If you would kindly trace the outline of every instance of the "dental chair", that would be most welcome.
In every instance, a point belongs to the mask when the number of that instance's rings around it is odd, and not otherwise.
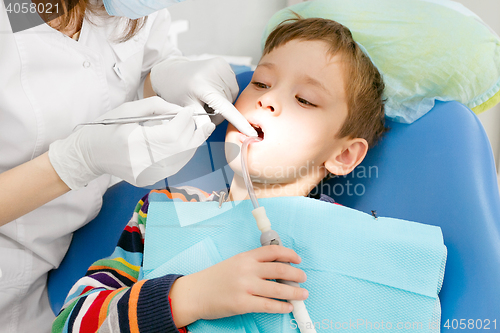
[[[454,330],[474,322],[475,327],[488,325],[493,332],[500,323],[499,311],[500,304],[500,199],[492,151],[486,135],[478,119],[468,108],[457,102],[436,102],[435,106],[429,113],[410,125],[386,121],[390,130],[376,147],[370,150],[364,161],[348,176],[335,178],[322,185],[323,193],[330,195],[340,204],[362,211],[380,216],[394,217],[441,227],[448,253],[444,282],[439,296],[442,304],[441,331]],[[127,223],[137,202],[149,189],[140,188],[121,182],[110,188],[104,196],[102,210],[94,220],[75,232],[70,248],[60,266],[49,273],[48,286],[50,302],[54,313],[58,313],[71,286],[84,275],[88,267],[95,261],[110,255],[113,251],[123,228]],[[197,156],[199,152],[174,178],[192,177],[193,170],[209,173],[224,165],[222,152],[213,152],[213,161],[201,165]],[[226,125],[221,123],[208,141],[223,143]],[[252,73],[244,73],[237,76],[241,90],[249,83]],[[195,184],[206,191],[219,190],[210,184]]]

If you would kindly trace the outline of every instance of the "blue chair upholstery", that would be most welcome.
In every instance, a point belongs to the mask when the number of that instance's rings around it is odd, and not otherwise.
[[[442,305],[442,326],[448,318],[450,327],[453,319],[482,319],[499,320],[500,296],[500,200],[493,156],[488,139],[480,122],[473,112],[458,102],[437,102],[434,108],[426,115],[410,125],[387,121],[390,131],[379,145],[370,150],[366,158],[350,176],[334,179],[322,187],[341,204],[369,213],[375,209],[378,215],[410,220],[441,227],[448,253],[445,275],[440,297]],[[492,323],[489,328],[495,330]]]
[[[484,325],[485,319],[500,319],[496,317],[500,308],[500,200],[492,152],[486,135],[477,117],[466,107],[456,102],[437,102],[433,110],[415,123],[408,125],[387,121],[391,129],[379,144],[370,150],[363,163],[348,176],[335,178],[322,185],[322,190],[333,197],[341,204],[369,213],[374,209],[379,216],[396,217],[441,226],[448,251],[445,277],[440,297],[442,305],[442,330],[446,331],[447,318],[451,329],[452,319],[481,319]],[[137,201],[150,190],[136,188],[126,183],[119,183],[108,190],[104,197],[103,207],[97,218],[75,233],[69,251],[58,269],[50,272],[48,286],[51,305],[55,313],[59,311],[70,288],[84,274],[91,263],[110,254]],[[207,167],[198,165],[194,159],[177,176]],[[210,140],[224,141],[225,125],[217,128]],[[240,87],[246,86],[250,80],[251,72],[238,75]],[[208,191],[220,188],[204,189]]]

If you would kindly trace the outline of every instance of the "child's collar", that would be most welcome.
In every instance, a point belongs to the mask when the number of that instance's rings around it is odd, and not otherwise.
[[[229,201],[229,193],[230,189],[228,188],[226,189],[222,189],[218,191],[213,191],[211,195],[207,198],[207,201],[218,201],[219,203],[219,208],[221,208],[222,204]],[[315,199],[322,201],[333,203],[336,203],[334,199],[329,196],[326,195],[321,193],[309,193],[307,197]]]

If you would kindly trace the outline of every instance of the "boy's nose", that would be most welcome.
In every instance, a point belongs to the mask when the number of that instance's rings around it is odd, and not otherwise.
[[[257,103],[257,107],[260,108],[265,109],[272,112],[276,115],[278,115],[280,111],[280,109],[277,102],[269,95],[271,94],[264,94],[258,99]]]

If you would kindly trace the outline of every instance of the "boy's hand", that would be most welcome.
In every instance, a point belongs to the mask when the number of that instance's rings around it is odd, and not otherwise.
[[[179,278],[172,287],[170,293],[173,316],[177,327],[183,327],[199,319],[213,319],[254,312],[277,313],[287,313],[293,310],[292,304],[274,299],[295,300],[305,300],[308,296],[307,290],[278,283],[267,279],[280,279],[294,281],[300,283],[306,281],[306,274],[301,270],[286,264],[273,261],[290,262],[296,264],[300,263],[301,259],[293,250],[281,246],[271,245],[241,253],[197,273]]]

